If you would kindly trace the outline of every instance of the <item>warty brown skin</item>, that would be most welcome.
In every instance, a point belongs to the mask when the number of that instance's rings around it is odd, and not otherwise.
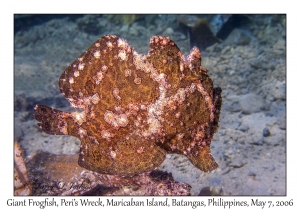
[[[147,55],[138,54],[125,40],[113,35],[107,35],[102,37],[93,44],[63,72],[59,80],[60,91],[67,99],[73,107],[78,108],[79,111],[71,113],[63,112],[41,105],[36,105],[34,116],[42,130],[48,134],[67,135],[75,136],[81,140],[80,152],[78,162],[80,166],[96,172],[126,176],[130,176],[155,169],[162,163],[167,153],[176,153],[185,155],[197,167],[205,172],[210,172],[218,166],[211,154],[210,146],[213,136],[217,129],[222,101],[221,96],[221,88],[213,88],[213,82],[207,74],[206,69],[201,66],[201,53],[195,46],[188,56],[183,56],[174,42],[167,37],[159,36],[153,36],[150,40],[150,49]]]

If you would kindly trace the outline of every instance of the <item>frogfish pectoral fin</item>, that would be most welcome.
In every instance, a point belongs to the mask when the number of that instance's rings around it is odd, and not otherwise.
[[[38,121],[39,121],[38,125],[45,133],[53,135],[71,135],[68,131],[68,126],[67,119],[70,118],[70,114],[65,112],[60,111],[46,106],[40,105],[36,105],[34,111],[33,117]]]
[[[211,148],[207,145],[205,146],[195,153],[193,154],[192,152],[189,156],[188,154],[187,156],[192,163],[202,171],[206,172],[210,172],[218,167],[218,165],[215,161],[211,154],[210,149]]]

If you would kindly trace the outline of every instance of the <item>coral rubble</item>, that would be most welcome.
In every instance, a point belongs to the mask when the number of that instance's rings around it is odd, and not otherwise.
[[[176,153],[185,155],[197,167],[205,172],[210,172],[218,166],[210,152],[210,146],[213,136],[217,129],[222,100],[221,95],[221,88],[214,88],[206,69],[201,66],[201,53],[195,46],[188,56],[184,56],[174,42],[167,37],[159,36],[153,36],[150,40],[150,49],[147,55],[138,54],[125,40],[113,35],[107,35],[102,37],[93,44],[63,72],[59,80],[60,91],[69,100],[71,106],[82,110],[71,113],[61,111],[41,105],[36,105],[34,117],[43,131],[53,135],[70,135],[79,138],[81,142],[78,164],[82,167],[95,172],[115,175],[130,176],[153,170],[161,164],[165,158],[166,153]]]
[[[158,195],[190,195],[190,191],[191,187],[187,184],[183,183],[179,183],[175,181],[170,173],[163,172],[158,170],[154,170],[150,172],[146,172],[130,177],[124,177],[116,175],[101,174],[86,170],[78,166],[77,161],[77,155],[56,155],[40,151],[37,151],[30,159],[28,162],[28,167],[33,168],[28,173],[30,180],[32,180],[32,187],[33,195],[77,195],[145,195],[149,196]]]
[[[22,149],[18,143],[16,142],[14,142],[14,196],[23,195],[27,196],[32,194],[32,185],[29,179],[27,169],[23,158],[23,154]]]

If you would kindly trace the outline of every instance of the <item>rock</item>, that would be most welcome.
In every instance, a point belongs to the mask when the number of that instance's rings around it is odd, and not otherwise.
[[[259,112],[264,108],[265,102],[264,104],[264,100],[260,95],[250,94],[252,93],[241,96],[239,103],[242,111],[245,114],[250,114],[254,113]]]
[[[270,134],[270,132],[268,128],[264,128],[262,132],[264,137],[268,137]]]
[[[233,102],[230,104],[224,104],[223,109],[224,110],[231,112],[240,112],[241,110],[241,108],[238,102]]]
[[[137,36],[139,33],[136,27],[135,28],[136,24],[132,24],[130,28],[129,29],[129,34],[134,35],[132,36]]]
[[[276,100],[277,101],[272,102],[270,106],[270,112],[273,116],[277,116],[279,118],[285,118],[286,114],[285,115],[286,111],[286,105],[285,101],[281,101],[280,99],[280,101]]]
[[[229,53],[232,49],[232,47],[230,46],[226,46],[222,49],[221,54],[224,55],[229,54]]]
[[[166,36],[169,36],[173,34],[174,32],[172,28],[168,27],[162,34]]]
[[[209,52],[210,53],[216,52],[220,52],[222,49],[221,45],[218,43],[216,43],[212,45],[208,47],[207,47],[205,51]]]
[[[274,82],[271,87],[272,87],[271,92],[271,93],[275,99],[285,100],[286,98],[286,87],[285,82],[280,81],[276,81],[275,85]]]
[[[248,174],[248,175],[251,179],[255,180],[256,176],[256,173],[252,172],[251,170]]]
[[[227,167],[222,171],[221,175],[225,175],[229,173],[230,172],[230,168],[228,167]]]
[[[245,165],[241,159],[235,158],[237,159],[233,159],[233,163],[232,161],[229,165],[234,168],[240,168],[244,166]]]
[[[268,170],[272,172],[273,171],[275,171],[275,166],[273,164],[269,166],[268,169]]]
[[[249,126],[244,124],[241,124],[238,129],[243,132],[245,132],[249,130]]]
[[[263,145],[264,141],[265,140],[261,137],[262,138],[256,137],[254,137],[250,143],[249,141],[250,144],[257,145]],[[255,156],[252,157],[255,158]]]
[[[281,40],[278,40],[274,46],[273,46],[275,50],[285,50],[286,48],[286,43],[284,39],[279,39]]]
[[[279,128],[283,130],[286,130],[286,118],[279,118],[277,123],[278,123]]]
[[[285,138],[285,134],[281,133],[283,132],[277,132],[279,133],[274,133],[273,135],[263,139],[264,143],[267,145],[275,146],[282,145],[282,142],[283,144]]]
[[[248,45],[251,41],[253,38],[253,37],[248,31],[241,29],[234,29],[230,34],[225,40],[223,43],[226,45],[236,46],[237,45]]]
[[[262,68],[261,65],[262,63],[260,59],[258,59],[254,58],[256,59],[251,59],[248,61],[250,66],[255,69],[261,69]]]
[[[281,81],[272,79],[272,80],[267,81],[263,86],[262,84],[262,89],[263,93],[267,96],[267,100],[271,101],[271,102],[275,100],[286,100],[286,85],[285,81]]]
[[[129,27],[128,25],[124,25],[120,28],[120,32],[127,32]]]

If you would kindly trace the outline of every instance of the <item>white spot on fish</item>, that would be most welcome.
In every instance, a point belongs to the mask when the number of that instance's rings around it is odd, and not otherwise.
[[[95,59],[96,58],[100,58],[100,51],[96,51],[94,54]]]
[[[79,71],[75,71],[74,74],[75,77],[78,77],[79,75]]]
[[[85,65],[84,63],[79,63],[78,68],[78,70],[83,70]]]
[[[74,83],[74,80],[72,76],[70,79],[69,77],[69,83],[72,84]]]

